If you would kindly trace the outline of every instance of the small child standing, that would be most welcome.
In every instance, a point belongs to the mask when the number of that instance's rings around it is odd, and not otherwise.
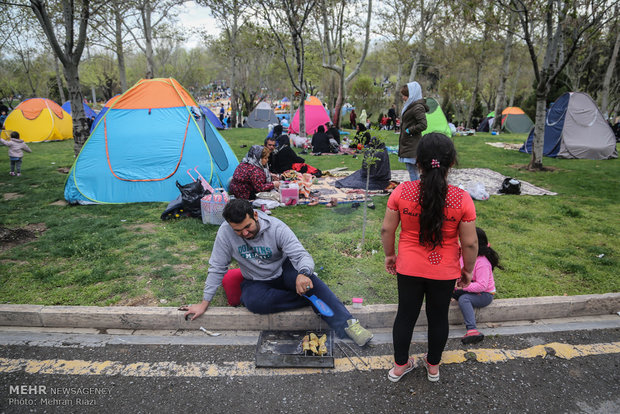
[[[480,342],[484,339],[484,335],[476,329],[475,313],[474,308],[480,308],[488,306],[492,301],[496,291],[493,273],[494,267],[502,268],[499,264],[499,256],[490,246],[486,234],[482,229],[477,227],[476,231],[478,239],[478,256],[476,260],[471,283],[465,288],[461,289],[458,282],[452,297],[457,300],[465,321],[467,332],[461,339],[462,343],[467,344],[472,344]],[[463,266],[463,262],[461,257],[461,266]]]
[[[23,151],[32,152],[31,150],[24,141],[20,139],[20,134],[16,131],[12,131],[10,135],[10,140],[4,140],[0,138],[0,143],[8,147],[8,154],[10,159],[10,163],[11,169],[9,173],[12,176],[21,176],[21,168],[23,153]]]

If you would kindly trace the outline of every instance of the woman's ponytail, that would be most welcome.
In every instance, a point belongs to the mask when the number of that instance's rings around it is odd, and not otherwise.
[[[443,234],[442,229],[444,221],[444,211],[448,187],[447,178],[448,172],[452,165],[456,163],[456,151],[450,138],[440,133],[431,133],[424,136],[417,147],[416,162],[421,171],[420,190],[420,203],[421,207],[419,240],[420,244],[434,249],[443,243]]]

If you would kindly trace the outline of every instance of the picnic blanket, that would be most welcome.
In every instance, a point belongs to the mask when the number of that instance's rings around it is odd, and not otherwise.
[[[499,191],[506,176],[492,170],[484,168],[475,168],[471,169],[453,169],[449,172],[448,181],[451,185],[460,186],[466,189],[479,182],[483,184],[487,192],[491,195],[502,195]],[[334,184],[341,177],[325,176],[317,179],[311,188],[311,197],[318,197],[319,204],[328,204],[333,197],[340,203],[346,203],[359,202],[364,200],[364,189],[336,188]],[[521,181],[521,195],[556,195],[558,194],[536,186],[524,181]],[[392,170],[391,180],[400,183],[409,179],[409,174],[407,170]],[[368,192],[370,196],[385,196],[390,194],[392,190],[377,190]],[[298,204],[308,204],[311,199],[300,199]],[[338,171],[338,175],[343,176],[345,171]],[[354,171],[347,171],[350,175]]]

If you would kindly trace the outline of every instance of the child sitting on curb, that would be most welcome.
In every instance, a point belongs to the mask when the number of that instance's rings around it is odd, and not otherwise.
[[[11,169],[9,173],[12,176],[21,176],[21,168],[23,153],[23,151],[32,152],[28,145],[24,141],[20,139],[20,134],[16,131],[12,131],[10,135],[10,140],[4,140],[0,138],[0,143],[8,147],[9,147],[8,153],[10,160],[10,167]]]
[[[494,267],[502,268],[499,264],[499,256],[491,247],[485,232],[480,228],[476,227],[476,231],[478,239],[478,255],[474,268],[472,281],[466,288],[460,288],[458,281],[453,294],[453,298],[457,300],[465,321],[467,332],[461,339],[463,344],[474,344],[480,342],[484,339],[484,335],[476,329],[475,313],[474,308],[480,308],[488,306],[492,301],[496,291],[493,272]],[[463,261],[461,257],[461,266],[463,266]]]

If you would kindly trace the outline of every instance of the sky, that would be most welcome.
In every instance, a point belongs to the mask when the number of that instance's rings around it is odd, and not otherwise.
[[[220,29],[217,25],[216,21],[209,15],[208,8],[198,5],[193,0],[185,3],[180,7],[179,22],[182,27],[187,29],[200,28],[207,29],[208,34],[216,35],[220,33]],[[199,45],[199,39],[195,36],[190,36],[185,43],[185,47],[192,48]]]

